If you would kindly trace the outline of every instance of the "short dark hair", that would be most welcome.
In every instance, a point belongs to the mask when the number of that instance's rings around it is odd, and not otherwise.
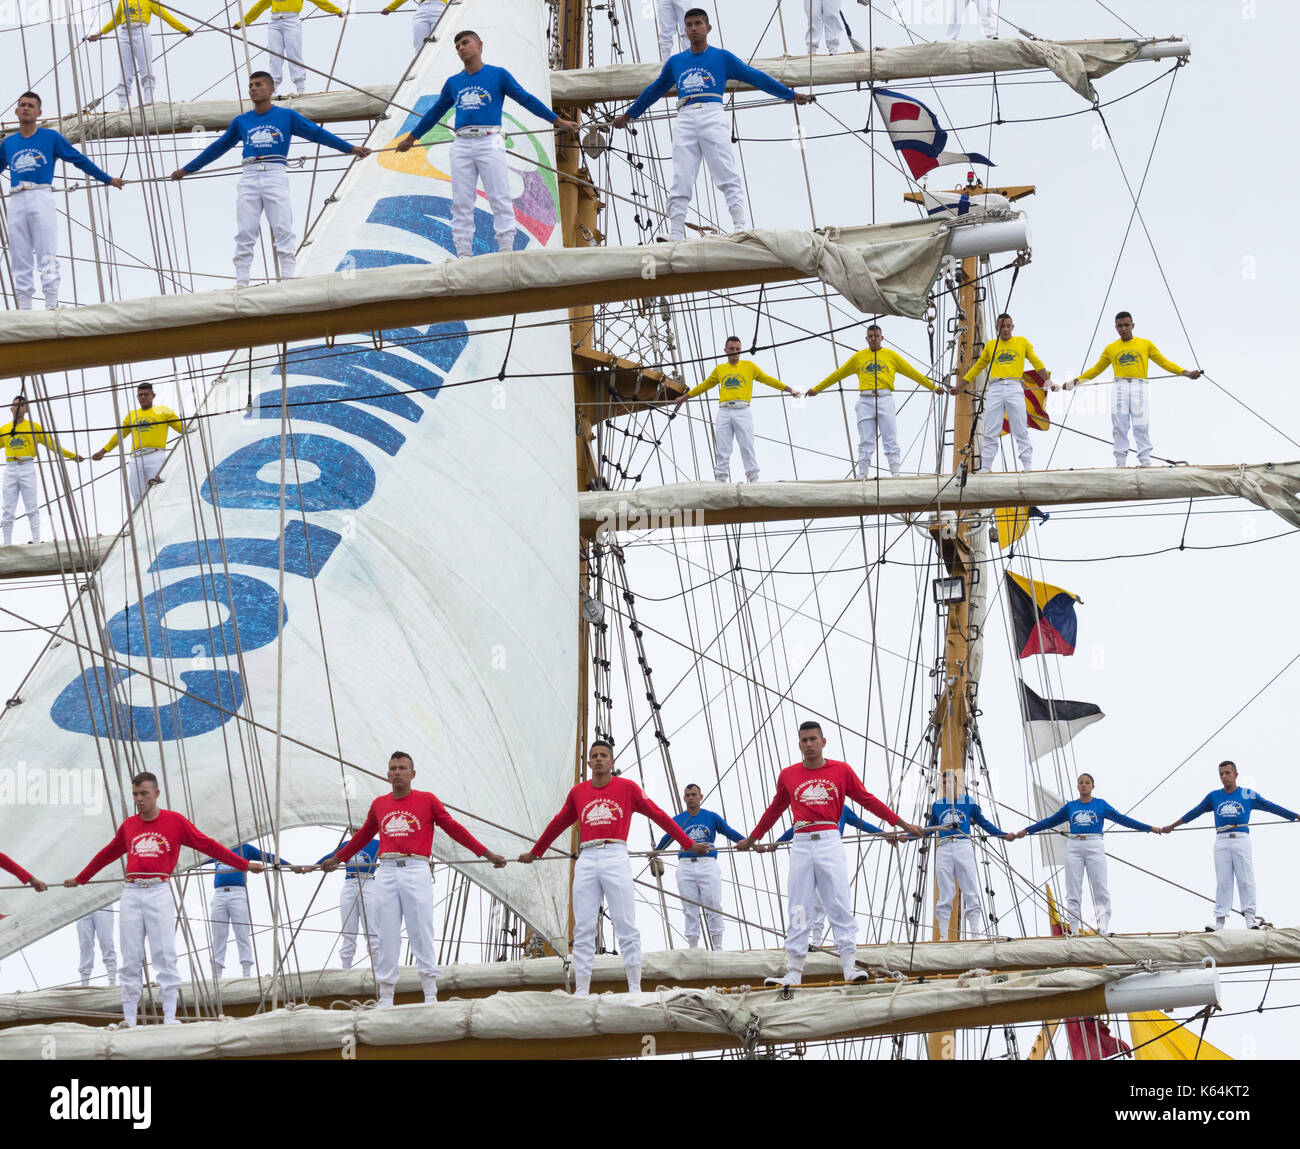
[[[708,12],[705,9],[697,8],[688,9],[684,14],[683,19],[683,23],[687,20],[694,16],[699,16],[704,18],[707,23],[710,19]]]
[[[609,750],[612,757],[614,750],[612,743],[604,739],[597,739],[589,744],[589,751],[599,746],[603,746]]]
[[[1132,316],[1130,312],[1126,311],[1121,311],[1115,315],[1114,320],[1118,321],[1122,319],[1127,319],[1132,320]]]
[[[38,105],[44,107],[40,96],[36,92],[28,90],[20,94],[19,99],[28,98],[35,99]]]
[[[1237,769],[1235,762],[1231,760],[1225,760],[1220,762],[1217,769],[1220,769],[1224,766],[1232,766],[1235,772]]]
[[[806,730],[814,729],[817,730],[819,734],[824,734],[820,723],[810,720],[800,724],[799,730],[800,734]]]
[[[1090,773],[1084,772],[1079,775],[1079,779],[1086,777],[1091,782],[1095,785],[1095,779]]]
[[[684,788],[683,792],[693,788],[701,791],[702,794],[702,788],[697,784],[692,782],[687,784]]]
[[[28,402],[27,397],[22,393],[18,393],[11,401],[11,403],[18,402]]]
[[[143,382],[138,384],[136,389],[137,391],[150,390],[150,391],[154,390],[153,385],[148,382]]]
[[[396,750],[390,754],[389,762],[399,759],[405,759],[411,762],[412,766],[414,765],[412,756],[408,753],[402,750]]]
[[[1002,313],[997,316],[997,323],[1004,319],[1011,320],[1014,322],[1011,317],[1009,313]]]
[[[873,331],[881,332],[882,330],[878,324],[872,323],[866,327],[866,331],[869,333]]]
[[[724,346],[732,342],[742,343],[742,340],[738,336],[734,335],[728,335],[724,341]]]
[[[151,772],[142,772],[132,777],[131,781],[133,787],[139,786],[145,783],[153,783],[154,787],[158,789],[158,781],[156,775]]]
[[[274,84],[274,80],[269,72],[263,70],[259,70],[250,73],[249,78],[250,83],[256,79],[265,79]]]
[[[478,33],[472,30],[466,29],[456,33],[453,38],[453,47],[466,37],[473,37],[481,43],[482,41]]]

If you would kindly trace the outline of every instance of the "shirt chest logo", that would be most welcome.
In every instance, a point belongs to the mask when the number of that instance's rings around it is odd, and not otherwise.
[[[395,811],[385,817],[381,824],[381,832],[387,837],[401,837],[418,833],[422,826],[420,819],[414,813],[407,811]]]
[[[1239,802],[1231,798],[1220,803],[1217,809],[1217,813],[1223,817],[1241,817],[1245,812],[1243,805]]]
[[[284,138],[279,130],[271,126],[264,126],[257,128],[250,132],[247,138],[247,142],[250,147],[264,149],[275,148]]]
[[[1010,351],[1003,351],[997,355],[997,362],[1005,364],[1014,363],[1018,358],[1017,353]]]
[[[715,77],[708,69],[696,67],[688,70],[679,77],[677,86],[680,94],[697,94],[712,90],[715,85]]]
[[[146,832],[136,836],[131,842],[131,853],[140,858],[158,858],[170,853],[170,844],[165,837],[155,832]]]
[[[957,825],[961,824],[963,820],[961,812],[953,808],[949,808],[943,812],[940,818],[941,823],[945,825]]]
[[[1090,827],[1098,824],[1098,817],[1094,812],[1085,810],[1075,811],[1071,818],[1072,825],[1082,827]]]
[[[583,825],[595,828],[602,828],[614,825],[621,821],[624,816],[623,808],[615,801],[608,799],[601,798],[591,801],[583,810],[580,819]]]
[[[825,779],[812,779],[798,786],[795,791],[795,800],[803,805],[812,807],[823,806],[832,806],[838,803],[840,799],[838,789],[832,781]]]
[[[481,87],[468,87],[461,90],[457,97],[457,107],[462,110],[469,111],[475,111],[487,107],[491,102],[491,95],[487,90]]]
[[[29,173],[41,169],[47,162],[45,155],[37,149],[28,148],[18,151],[11,157],[9,164],[14,173]]]
[[[1119,356],[1116,361],[1118,365],[1125,366],[1132,366],[1140,364],[1142,358],[1134,352],[1125,352]]]

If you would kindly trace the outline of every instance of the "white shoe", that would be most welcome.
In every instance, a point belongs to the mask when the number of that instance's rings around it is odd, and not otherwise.
[[[392,1009],[394,1004],[392,997],[384,997],[382,996],[378,998],[376,1009]]]
[[[90,980],[87,978],[83,978],[81,981],[81,987],[90,987]]]
[[[242,977],[248,978],[252,976],[252,965],[247,965],[242,968]]]
[[[853,966],[852,968],[845,968],[843,972],[843,981],[850,983],[860,983],[870,981],[870,976],[868,972]]]
[[[791,970],[781,977],[768,977],[763,980],[766,987],[789,987],[801,985],[802,971],[796,970]]]

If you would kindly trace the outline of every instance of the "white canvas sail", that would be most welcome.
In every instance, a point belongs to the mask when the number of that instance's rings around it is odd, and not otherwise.
[[[284,715],[279,774],[279,827],[360,821],[371,799],[388,788],[381,778],[390,750],[414,755],[417,787],[434,790],[490,848],[517,854],[558,807],[571,780],[576,717],[576,512],[568,323],[484,335],[459,325],[391,331],[359,346],[289,346],[285,380],[278,366],[220,380],[207,397],[199,429],[174,453],[127,540],[112,551],[2,721],[7,762],[25,763],[33,788],[0,806],[0,846],[47,881],[74,875],[111,835],[129,797],[126,778],[141,768],[159,772],[166,804],[228,845],[270,831],[276,801],[277,709]],[[449,142],[353,166],[302,248],[302,275],[449,259]],[[492,44],[492,56],[542,99],[549,99],[543,7],[532,0],[468,0],[456,14]],[[567,866],[546,865],[497,871],[478,863],[467,871],[551,940],[567,934]],[[0,956],[117,897],[116,884],[3,897]],[[533,163],[513,163],[518,248],[560,245],[556,184]],[[401,91],[401,102],[422,112],[459,63],[449,40],[427,47]],[[553,168],[552,131],[510,105],[511,147]],[[292,422],[282,511],[280,406],[283,381]],[[521,386],[456,385],[496,374],[508,357],[510,373],[536,375]],[[397,115],[379,126],[370,144],[386,145],[414,122]],[[277,613],[283,549],[283,675],[278,674]],[[439,832],[434,852],[446,861],[468,857]],[[275,364],[275,349],[262,349],[253,359]],[[491,235],[491,216],[479,212],[480,231]]]

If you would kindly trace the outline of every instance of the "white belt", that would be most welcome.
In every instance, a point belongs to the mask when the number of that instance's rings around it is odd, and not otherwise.
[[[138,455],[150,453],[156,453],[163,450],[163,448],[158,448],[138,447],[133,449],[132,454],[134,455]]]
[[[6,463],[11,464],[33,463],[36,461],[34,456],[27,456],[23,457],[16,457],[6,458]]]
[[[1083,841],[1100,840],[1103,836],[1100,834],[1072,834],[1068,836],[1070,840]]]
[[[678,108],[679,112],[688,108],[697,107],[706,107],[712,105],[722,108],[723,104],[723,99],[719,96],[701,96],[687,99],[679,102]]]
[[[418,860],[426,862],[430,861],[430,856],[426,855],[420,855],[392,852],[378,855],[378,861],[411,860]]]
[[[244,157],[241,161],[242,165],[249,166],[273,164],[280,167],[287,167],[287,157]]]
[[[626,841],[619,839],[594,839],[580,844],[580,850],[585,850],[589,848],[600,848],[612,845],[620,845],[626,847]]]
[[[459,128],[454,131],[457,138],[480,138],[498,134],[502,129],[498,126],[468,126],[463,128]]]
[[[48,183],[39,183],[22,181],[12,187],[12,192],[22,192],[36,190],[52,191],[52,184]]]
[[[719,407],[724,407],[733,409],[738,408],[749,408],[749,402],[745,400],[719,400]]]
[[[167,880],[166,876],[155,876],[153,877],[127,877],[124,882],[128,885],[132,885],[142,887],[148,887],[158,885],[163,883]]]

